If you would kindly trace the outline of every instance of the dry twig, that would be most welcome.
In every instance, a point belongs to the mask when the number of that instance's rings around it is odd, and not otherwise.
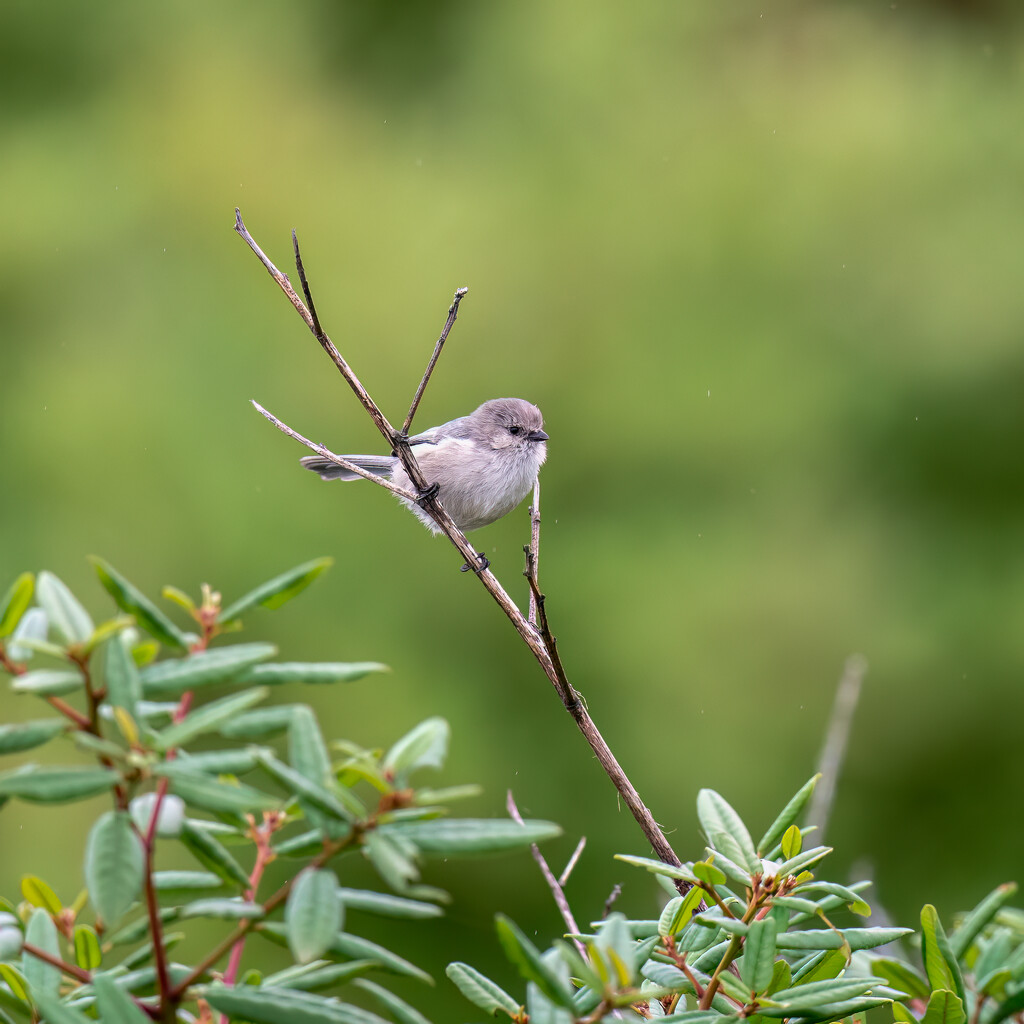
[[[531,536],[532,551],[528,549],[527,578],[530,584],[532,617],[538,621],[536,625],[524,615],[488,568],[474,574],[500,607],[530,649],[650,843],[658,858],[677,867],[681,862],[594,723],[578,693],[573,689],[562,666],[547,618],[537,576],[539,548],[539,489],[534,496]],[[288,278],[272,263],[247,230],[237,208],[235,229],[267,269],[335,365],[404,467],[418,494],[403,493],[423,507],[469,565],[478,564],[477,552],[431,492],[403,431],[394,429],[323,329],[316,316],[297,241],[293,232],[293,246],[306,303],[297,295]],[[406,426],[410,423],[455,317],[465,289],[459,289],[451,306],[448,319],[406,418]],[[256,407],[280,429],[327,459],[354,470],[345,460],[303,437],[261,407]],[[359,473],[394,491],[394,486],[373,474]],[[676,887],[684,894],[689,888],[689,884],[679,879]]]

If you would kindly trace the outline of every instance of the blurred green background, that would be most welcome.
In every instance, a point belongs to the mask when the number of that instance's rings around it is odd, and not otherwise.
[[[813,769],[844,658],[859,650],[871,663],[829,835],[842,871],[865,858],[877,874],[877,898],[904,924],[927,899],[948,915],[1022,870],[1019,823],[1024,511],[1024,255],[1024,17],[1017,3],[732,4],[432,3],[36,3],[8,0],[0,14],[0,192],[0,577],[50,567],[100,613],[109,607],[84,558],[97,552],[150,592],[211,582],[229,599],[293,563],[330,553],[337,566],[295,604],[249,619],[249,637],[275,640],[285,657],[388,661],[394,673],[341,688],[280,694],[317,702],[327,734],[385,745],[429,713],[449,718],[455,736],[445,782],[481,781],[487,792],[463,812],[500,815],[509,786],[526,814],[560,821],[567,835],[547,851],[558,868],[582,833],[590,844],[568,890],[581,921],[595,916],[616,881],[627,913],[653,914],[657,892],[646,877],[611,860],[613,852],[647,853],[642,837],[516,636],[449,547],[370,485],[325,485],[296,465],[301,451],[247,405],[255,397],[298,430],[343,452],[379,449],[373,428],[303,325],[231,228],[235,205],[270,256],[290,270],[290,228],[297,228],[322,322],[388,414],[400,421],[457,285],[471,288],[417,422],[423,429],[504,394],[537,401],[552,439],[544,479],[543,580],[567,668],[599,725],[684,858],[700,853],[693,801],[699,786],[721,789],[758,832]],[[439,1020],[469,1015],[440,970],[445,958],[496,963],[491,916],[503,909],[546,940],[562,928],[538,872],[528,856],[427,869],[456,898],[445,923],[416,925],[395,945],[439,975],[438,992],[413,997]],[[21,871],[35,869],[69,900],[81,883],[77,836],[92,808],[40,813],[19,805],[0,817],[0,892],[13,895]],[[475,536],[519,599],[526,509]],[[4,718],[31,715],[29,704],[3,696]]]

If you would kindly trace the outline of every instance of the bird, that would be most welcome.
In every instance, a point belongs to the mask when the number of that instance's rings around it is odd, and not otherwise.
[[[433,491],[461,531],[467,532],[488,526],[513,510],[531,490],[546,459],[549,436],[543,429],[542,412],[533,404],[520,398],[500,398],[486,401],[472,412],[411,437],[408,441],[429,485],[426,497]],[[358,467],[390,478],[399,487],[416,490],[398,458],[393,455],[350,454],[342,457]],[[317,455],[299,459],[305,469],[318,473],[323,480],[361,480],[361,476]],[[443,531],[419,503],[399,498],[435,534]]]

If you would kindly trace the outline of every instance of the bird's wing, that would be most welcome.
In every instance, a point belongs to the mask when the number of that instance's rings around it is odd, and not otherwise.
[[[441,425],[433,427],[421,433],[410,438],[410,445],[428,444],[435,445],[446,439],[464,439],[469,437],[469,432],[467,426],[468,417],[461,417]]]

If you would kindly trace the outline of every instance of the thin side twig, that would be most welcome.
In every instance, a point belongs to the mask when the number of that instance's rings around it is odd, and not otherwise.
[[[528,578],[536,599],[538,625],[534,626],[513,601],[489,568],[473,573],[500,607],[529,648],[593,751],[599,762],[641,828],[659,859],[670,865],[679,866],[681,862],[591,718],[579,695],[569,683],[543,608],[543,597],[537,585],[535,567]],[[235,229],[260,260],[332,360],[402,464],[419,495],[416,500],[454,545],[467,564],[477,565],[477,552],[434,495],[430,494],[427,482],[404,435],[394,429],[293,288],[286,275],[279,271],[252,238],[237,209]],[[296,432],[260,409],[275,425],[333,462],[340,458],[315,447]],[[691,884],[676,879],[676,888],[684,895]],[[302,271],[304,291],[310,293]],[[375,482],[382,483],[384,479],[371,477]]]
[[[468,291],[467,287],[460,287],[456,291],[443,329],[436,343],[432,354],[420,383],[417,389],[402,427],[402,435],[408,436],[414,416],[417,410],[425,388],[430,379],[446,340],[455,322],[461,301]]]
[[[586,838],[584,835],[579,841],[573,853],[558,880],[560,886],[564,887],[567,883],[586,846]]]
[[[836,692],[832,713],[818,765],[821,778],[815,788],[807,820],[818,827],[816,842],[823,843],[838,781],[845,755],[862,684],[868,668],[867,660],[861,655],[855,654],[847,658]]]
[[[368,471],[344,458],[335,454],[323,446],[306,438],[271,413],[255,400],[250,400],[252,405],[269,421],[283,433],[301,443],[320,456],[348,470],[385,488],[398,496],[416,502],[418,495],[393,483],[388,479]]]
[[[551,892],[556,905],[568,931],[573,934],[579,934],[579,929],[564,892],[563,885],[555,876],[536,843],[531,843],[531,852]],[[510,788],[507,792],[506,808],[511,818],[522,827],[524,823]],[[579,940],[573,939],[579,953],[586,959],[587,955],[585,947]]]

